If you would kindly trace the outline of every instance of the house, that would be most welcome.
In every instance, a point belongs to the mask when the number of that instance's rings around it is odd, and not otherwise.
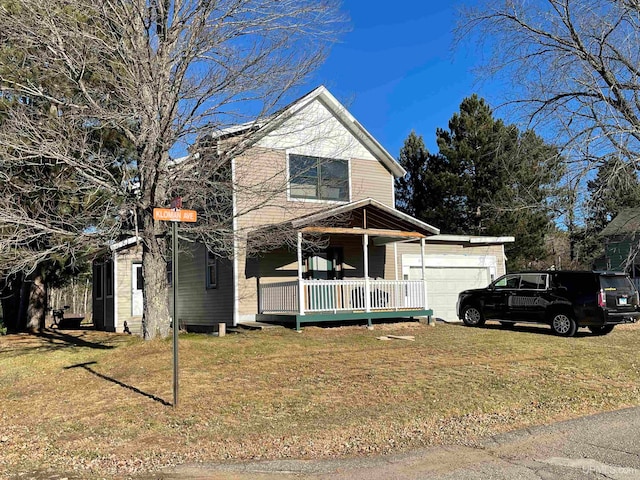
[[[600,234],[604,244],[604,255],[596,260],[595,264],[595,268],[603,270],[623,271],[628,273],[634,280],[636,285],[640,285],[640,259],[639,255],[640,235],[640,208],[628,208],[619,212],[603,230]]]
[[[384,318],[436,316],[454,321],[456,296],[462,289],[485,286],[494,278],[505,273],[504,243],[514,241],[513,237],[484,237],[441,235],[438,229],[395,209],[394,181],[407,172],[324,87],[319,87],[286,107],[264,124],[241,126],[212,135],[210,141],[219,148],[247,129],[254,129],[252,146],[232,159],[231,171],[237,188],[233,198],[234,254],[224,258],[196,243],[181,250],[179,260],[178,321],[191,331],[209,331],[222,322],[232,325],[247,321],[280,319],[295,322],[297,329],[305,322],[349,319],[367,321]],[[94,316],[97,327],[121,332],[125,321],[132,332],[140,332],[142,276],[140,251],[134,238],[112,245],[105,256],[94,264]],[[242,194],[258,184],[264,196]]]

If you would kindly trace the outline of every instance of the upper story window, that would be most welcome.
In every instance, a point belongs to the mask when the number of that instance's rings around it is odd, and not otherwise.
[[[331,201],[349,201],[349,172],[348,161],[319,157],[294,154],[289,154],[290,198],[313,199]]]

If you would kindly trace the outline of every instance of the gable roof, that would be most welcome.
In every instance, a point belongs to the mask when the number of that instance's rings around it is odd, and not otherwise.
[[[367,198],[362,200],[334,207],[295,219],[290,221],[292,228],[297,230],[315,224],[321,223],[333,217],[349,214],[351,221],[351,227],[360,228],[373,228],[387,230],[415,231],[426,236],[439,234],[439,229],[388,206],[372,198]]]
[[[210,137],[220,139],[252,131],[252,143],[256,142],[280,126],[288,119],[292,117],[314,101],[318,101],[337,118],[342,125],[370,151],[373,156],[377,159],[397,178],[403,177],[406,173],[404,169],[395,159],[351,114],[324,86],[319,86],[310,92],[295,100],[277,112],[261,122],[251,122],[222,129],[210,135]]]
[[[328,208],[314,213],[285,221],[281,223],[264,226],[249,233],[249,242],[262,242],[268,238],[273,249],[286,245],[295,245],[297,232],[308,233],[312,235],[362,235],[366,234],[375,239],[374,243],[380,245],[391,242],[406,241],[412,241],[438,234],[440,230],[434,227],[373,199],[367,198],[362,200]]]
[[[601,236],[612,236],[624,234],[634,234],[640,232],[640,208],[629,208],[621,211],[612,220],[600,233]]]

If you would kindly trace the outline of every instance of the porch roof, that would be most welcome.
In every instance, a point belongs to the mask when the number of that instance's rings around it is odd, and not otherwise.
[[[440,230],[371,198],[361,200],[333,207],[308,215],[292,219],[282,223],[268,226],[257,230],[250,236],[264,238],[264,234],[271,231],[276,232],[293,234],[299,232],[315,235],[362,235],[366,234],[375,239],[375,244],[380,244],[403,241],[412,241],[438,234]],[[282,243],[289,243],[284,238]]]
[[[367,198],[362,200],[334,207],[309,215],[297,218],[290,221],[292,229],[300,231],[311,231],[310,227],[324,228],[330,231],[331,226],[336,228],[340,226],[342,230],[352,229],[352,233],[370,233],[374,235],[385,235],[395,232],[399,238],[404,233],[414,233],[416,238],[439,234],[439,229],[399,211],[371,198]],[[336,225],[331,225],[330,219],[336,219]],[[345,232],[332,232],[336,233],[347,233]]]

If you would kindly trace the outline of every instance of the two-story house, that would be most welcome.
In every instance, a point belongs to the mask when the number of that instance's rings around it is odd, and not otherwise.
[[[290,320],[299,328],[302,323],[330,320],[362,320],[370,323],[373,319],[432,316],[454,320],[457,295],[462,289],[486,286],[493,278],[505,273],[504,243],[514,241],[513,237],[442,236],[437,227],[427,224],[395,209],[394,180],[407,173],[325,87],[319,87],[286,107],[263,124],[242,126],[213,134],[208,143],[225,143],[252,128],[253,144],[231,160],[234,185],[233,216],[234,244],[228,259],[198,244],[192,245],[179,258],[178,321],[191,331],[210,331],[223,322],[229,325],[258,320]],[[132,332],[140,332],[143,282],[139,249],[134,238],[112,245],[106,258],[94,264],[94,322],[98,328],[121,331],[125,320]]]

